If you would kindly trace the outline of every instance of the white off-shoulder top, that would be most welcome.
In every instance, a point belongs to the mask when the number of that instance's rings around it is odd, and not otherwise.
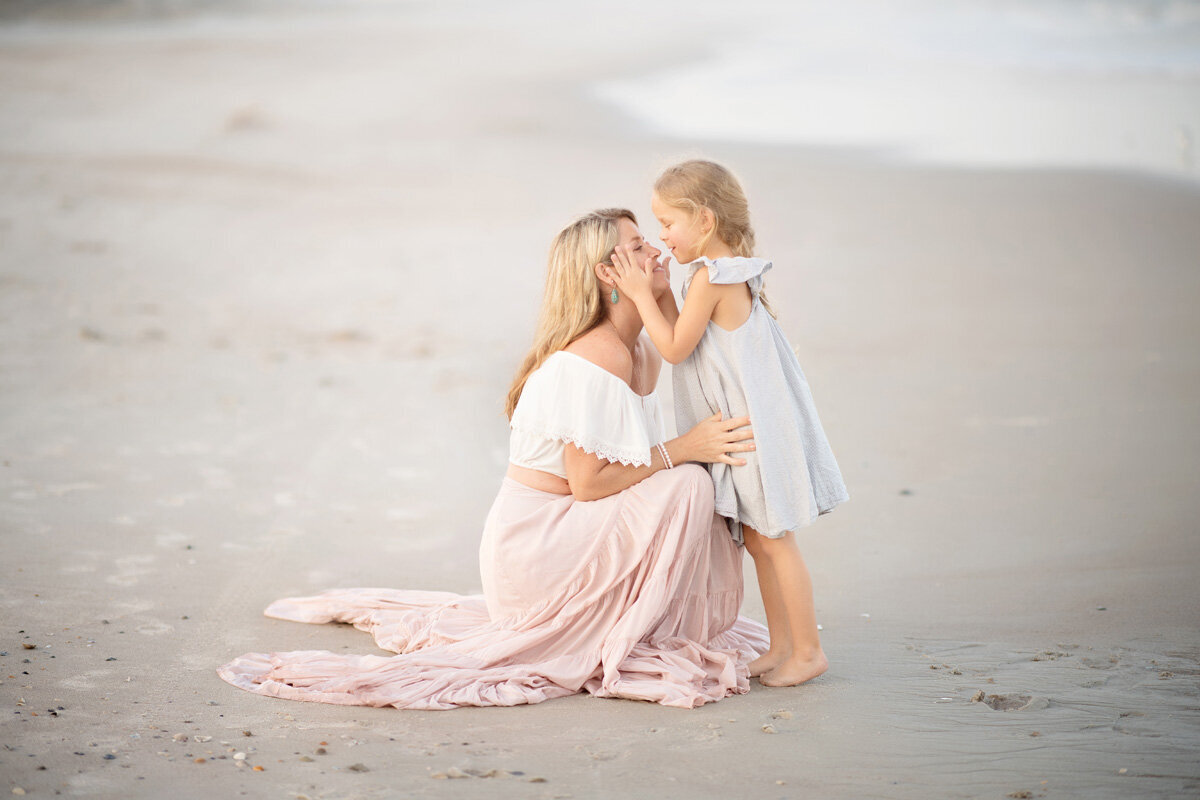
[[[603,459],[628,465],[649,465],[654,444],[664,439],[661,412],[656,392],[643,396],[637,395],[625,381],[583,357],[564,351],[557,351],[528,377],[510,423],[510,463],[566,478],[563,455],[565,443],[569,442]]]

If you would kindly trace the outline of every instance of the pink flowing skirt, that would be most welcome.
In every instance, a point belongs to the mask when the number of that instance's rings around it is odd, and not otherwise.
[[[694,707],[749,689],[747,664],[768,647],[765,627],[738,615],[742,599],[741,554],[713,509],[713,486],[706,471],[691,464],[655,475],[613,496],[590,502],[536,490],[506,478],[487,518],[480,551],[484,596],[462,596],[444,592],[367,589],[334,590],[316,596],[275,601],[265,612],[269,617],[311,623],[343,622],[371,633],[379,646],[397,656],[351,655],[312,651],[244,655],[219,669],[220,677],[237,687],[272,697],[340,704],[427,709],[525,704],[585,691],[597,696],[639,699],[677,707]]]

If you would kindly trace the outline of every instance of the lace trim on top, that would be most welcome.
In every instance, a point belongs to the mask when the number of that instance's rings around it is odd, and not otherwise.
[[[515,463],[557,473],[561,470],[561,464],[545,464],[551,454],[538,451],[537,443],[529,440],[553,440],[574,445],[607,461],[627,465],[650,465],[652,445],[645,403],[658,401],[654,392],[644,398],[636,394],[623,380],[584,358],[560,350],[551,356],[528,379],[510,423],[511,430],[521,435],[510,438],[510,459]],[[554,454],[556,461],[561,461],[561,451]]]
[[[547,439],[551,439],[574,445],[588,453],[604,459],[612,463],[620,463],[624,465],[646,466],[651,464],[650,451],[619,450],[608,443],[600,441],[584,434],[576,434],[546,430],[542,431],[520,427],[521,432]]]

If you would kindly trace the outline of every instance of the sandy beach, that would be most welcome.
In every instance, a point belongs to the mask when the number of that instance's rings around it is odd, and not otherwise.
[[[0,794],[100,798],[1176,798],[1200,796],[1200,505],[1195,484],[1200,465],[1200,178],[1135,170],[912,163],[870,150],[679,138],[641,123],[594,90],[690,57],[662,45],[671,8],[568,11],[534,2],[477,9],[418,3],[216,4],[14,3],[0,15],[0,698]],[[663,165],[699,153],[732,165],[745,181],[763,253],[775,261],[768,291],[809,378],[853,500],[801,534],[832,669],[804,687],[753,690],[692,711],[578,696],[527,707],[418,712],[294,703],[253,696],[221,682],[215,668],[243,652],[309,649],[377,653],[368,636],[346,627],[297,625],[260,616],[273,599],[362,585],[479,593],[478,535],[508,459],[502,396],[533,332],[549,238],[578,211],[628,204],[655,235],[647,188]],[[674,23],[703,50],[724,33],[717,18]],[[749,557],[744,614],[764,619]]]

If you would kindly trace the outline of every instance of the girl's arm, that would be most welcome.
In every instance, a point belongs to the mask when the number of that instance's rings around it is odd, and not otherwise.
[[[657,306],[664,317],[673,328],[679,317],[680,312],[673,291],[667,290],[657,299]]]
[[[613,257],[613,266],[608,275],[617,285],[619,290],[635,303],[641,316],[645,330],[664,359],[673,364],[678,364],[695,349],[718,303],[731,287],[710,285],[706,270],[698,271],[693,279],[682,309],[675,320],[669,320],[666,314],[674,307],[673,297],[666,312],[654,299],[651,289],[651,274],[656,264],[652,258],[641,265],[637,264],[626,248],[618,245]]]

